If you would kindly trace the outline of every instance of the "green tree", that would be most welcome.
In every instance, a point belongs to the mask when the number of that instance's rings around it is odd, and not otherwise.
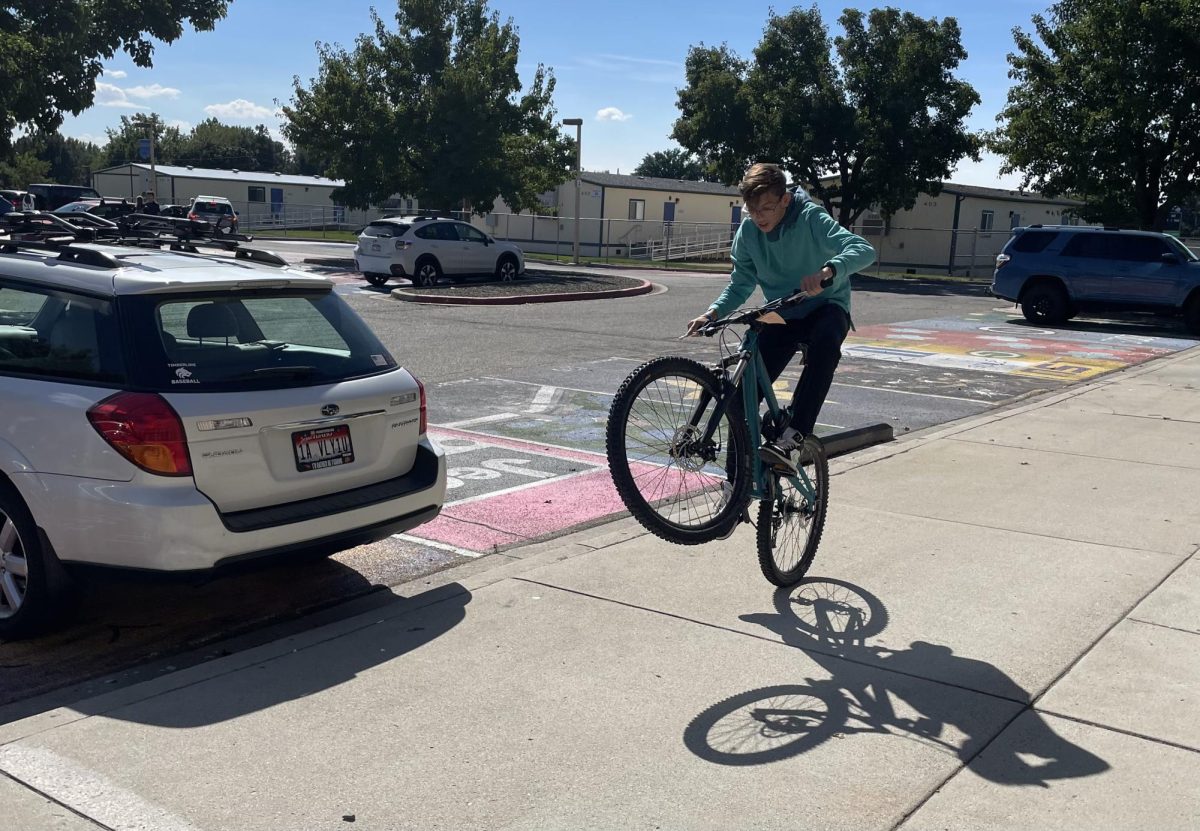
[[[182,141],[174,163],[191,165],[199,167],[275,172],[281,172],[291,165],[290,155],[282,143],[273,139],[264,125],[259,125],[253,128],[223,124],[214,118],[209,118],[197,125]]]
[[[117,127],[106,129],[107,141],[100,151],[98,162],[99,168],[121,165],[131,162],[143,162],[137,150],[139,141],[149,137],[152,126],[155,138],[155,160],[157,164],[177,164],[186,139],[178,127],[168,127],[156,113],[147,115],[121,116]]]
[[[47,164],[47,169],[40,181],[82,185],[90,184],[92,172],[96,169],[100,150],[95,144],[56,133],[23,136],[14,141],[12,153],[16,156],[29,153]]]
[[[989,146],[1006,159],[1004,172],[1023,171],[1024,181],[1051,196],[1066,193],[1086,202],[1081,214],[1086,220],[1162,229],[1172,206],[1185,204],[1200,191],[1200,0],[1063,0],[1032,20],[1037,37],[1018,28],[1014,30],[1017,52],[1008,55],[1013,84]]]
[[[773,161],[781,164],[793,180],[804,184],[843,225],[850,225],[870,206],[889,214],[912,207],[920,193],[937,193],[960,159],[977,158],[981,139],[966,130],[965,119],[980,99],[973,87],[951,74],[966,56],[954,18],[928,19],[890,8],[872,10],[868,15],[848,8],[839,19],[845,34],[831,41],[817,7],[770,16],[752,61],[742,59],[726,47],[692,46],[686,61],[686,85],[677,95],[680,114],[671,137],[699,156],[710,176],[734,184],[753,161]]]
[[[485,212],[499,193],[514,211],[538,205],[538,196],[570,178],[574,144],[559,131],[552,99],[555,78],[540,64],[524,93],[517,72],[519,37],[511,19],[502,24],[483,0],[398,0],[394,32],[372,11],[374,33],[360,35],[352,52],[329,44],[319,44],[320,71],[307,88],[296,77],[293,100],[284,108],[284,134],[303,157],[329,160],[328,175],[347,180],[337,197],[354,207],[377,203],[396,193],[415,195],[423,204],[440,209],[459,209],[464,203]]]
[[[0,154],[6,154],[17,126],[52,133],[61,125],[64,113],[78,114],[93,104],[96,80],[102,70],[102,62],[123,49],[138,67],[151,67],[155,41],[170,44],[182,35],[184,21],[198,30],[209,30],[225,15],[228,0],[9,0],[0,9]]]
[[[635,175],[650,177],[697,181],[703,178],[704,170],[698,159],[689,151],[681,149],[668,149],[647,154],[633,171]]]
[[[27,184],[45,182],[51,165],[30,152],[18,153],[7,162],[0,163],[0,182],[6,187],[17,189],[24,189]]]

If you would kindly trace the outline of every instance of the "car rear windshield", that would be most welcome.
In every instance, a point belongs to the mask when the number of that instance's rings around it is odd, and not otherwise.
[[[1022,253],[1039,253],[1045,250],[1059,234],[1053,231],[1026,231],[1016,236],[1010,246],[1011,250]]]
[[[197,213],[207,213],[223,215],[232,215],[232,208],[229,203],[215,202],[195,202],[192,210]]]
[[[364,231],[364,235],[381,238],[401,237],[411,226],[406,224],[390,223],[370,223]]]
[[[134,354],[138,355],[138,380],[150,389],[183,393],[287,388],[326,384],[395,370],[397,363],[361,319],[334,292],[256,291],[233,296],[228,292],[217,294],[134,296],[120,299],[123,317],[130,321],[129,331],[137,332]]]

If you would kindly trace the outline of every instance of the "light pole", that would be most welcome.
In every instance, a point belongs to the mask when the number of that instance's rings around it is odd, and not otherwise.
[[[575,189],[574,230],[573,264],[580,264],[580,199],[581,177],[581,130],[583,122],[583,118],[569,118],[562,121],[563,126],[575,126],[577,131],[577,142]]]

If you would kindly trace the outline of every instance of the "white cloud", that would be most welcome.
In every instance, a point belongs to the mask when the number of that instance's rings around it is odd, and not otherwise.
[[[168,98],[174,99],[178,97],[182,92],[178,89],[163,86],[156,83],[149,86],[137,86],[125,89],[126,96],[139,99]]]
[[[597,111],[596,118],[601,121],[627,121],[633,118],[632,114],[625,113],[616,107],[607,107]]]
[[[94,103],[101,106],[134,109],[141,109],[142,105],[129,101],[124,90],[114,85],[101,82],[97,82],[95,92]]]
[[[165,126],[179,129],[181,132],[186,133],[190,132],[193,128],[193,124],[185,120],[179,119],[167,120]]]
[[[258,121],[279,117],[281,111],[256,104],[244,99],[237,99],[224,104],[214,104],[205,106],[204,111],[211,116],[224,120],[233,121]]]
[[[103,71],[103,76],[115,79],[122,79],[127,77],[127,72],[120,70],[106,70]]]

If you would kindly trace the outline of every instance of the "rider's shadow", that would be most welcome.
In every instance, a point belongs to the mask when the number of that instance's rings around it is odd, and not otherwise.
[[[1048,786],[1050,780],[1096,775],[1110,767],[1104,760],[1060,737],[1029,704],[1030,694],[993,664],[953,654],[951,648],[918,640],[899,651],[869,646],[867,640],[887,627],[887,611],[879,600],[861,588],[839,580],[809,579],[791,592],[777,592],[777,614],[744,614],[742,620],[761,625],[820,664],[833,677],[748,691],[712,706],[695,718],[685,732],[685,744],[699,756],[720,764],[745,765],[778,761],[809,751],[828,739],[861,733],[888,734],[915,740],[961,759],[978,775],[1003,784]],[[1022,723],[994,744],[998,729],[1012,722],[1001,714],[1020,715]],[[971,678],[971,689],[928,679]]]

